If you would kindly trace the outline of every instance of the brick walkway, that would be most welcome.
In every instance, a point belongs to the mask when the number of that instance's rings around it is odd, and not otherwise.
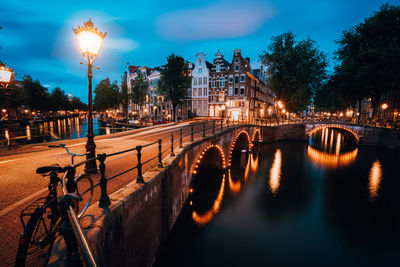
[[[6,151],[0,151],[0,237],[2,241],[0,247],[0,266],[14,265],[18,239],[23,229],[19,218],[21,210],[37,198],[47,195],[48,179],[35,174],[35,169],[40,166],[56,163],[64,166],[70,163],[70,159],[64,150],[59,148],[48,148],[46,144],[36,144],[15,149],[11,154]],[[162,156],[169,155],[171,133],[174,133],[175,147],[179,146],[179,127],[189,123],[183,123],[179,125],[171,125],[152,127],[95,138],[96,144],[96,153],[111,153],[150,143],[164,137],[162,150],[169,150]],[[106,176],[109,177],[129,168],[137,165],[136,151],[124,154],[112,157],[106,160]],[[108,182],[108,192],[110,193],[122,187],[136,177],[136,169]],[[72,152],[84,153],[85,139],[63,140]],[[143,149],[142,163],[157,155],[158,145],[153,145]],[[143,166],[143,172],[157,165],[157,158],[153,160]],[[187,135],[183,142],[190,140],[190,128],[186,127],[183,132],[183,136]],[[197,138],[201,136],[202,126],[198,124],[195,128]],[[94,201],[99,200],[99,186],[95,191]],[[94,184],[98,182],[99,174],[92,176]],[[82,166],[77,172],[83,172]],[[212,130],[207,125],[208,133]]]

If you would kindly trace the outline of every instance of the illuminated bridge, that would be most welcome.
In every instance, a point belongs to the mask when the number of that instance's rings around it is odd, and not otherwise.
[[[163,167],[151,169],[143,174],[144,183],[131,182],[119,190],[109,195],[111,204],[108,208],[101,210],[96,203],[89,208],[89,215],[81,221],[86,231],[89,239],[95,249],[99,262],[103,266],[151,266],[154,261],[157,250],[172,228],[189,195],[193,177],[200,167],[216,168],[222,171],[229,170],[232,154],[238,151],[242,153],[251,151],[258,144],[284,140],[307,141],[309,136],[315,132],[327,128],[337,128],[352,135],[359,144],[373,145],[388,147],[395,146],[400,150],[400,135],[398,131],[353,125],[333,123],[309,123],[277,125],[239,125],[219,130],[195,140],[183,143],[182,147],[175,149],[175,153],[164,158],[162,162]]]

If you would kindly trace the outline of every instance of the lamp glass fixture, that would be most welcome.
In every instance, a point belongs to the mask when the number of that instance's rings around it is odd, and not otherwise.
[[[84,23],[83,27],[78,26],[78,28],[77,29],[73,29],[75,33],[78,40],[79,46],[82,53],[83,54],[89,56],[98,56],[99,53],[102,45],[102,43],[107,33],[102,34],[104,33],[98,31],[94,26],[90,18],[89,21]]]
[[[1,66],[0,69],[0,82],[3,83],[9,83],[11,80],[12,72],[13,71],[9,69],[4,66]]]

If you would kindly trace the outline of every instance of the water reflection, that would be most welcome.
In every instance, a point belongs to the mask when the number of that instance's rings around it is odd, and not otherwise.
[[[350,134],[342,133],[339,129],[326,127],[321,130],[313,133],[310,137],[309,141],[309,145],[307,149],[307,154],[310,160],[316,165],[321,166],[325,168],[332,169],[347,166],[354,162],[356,158],[358,153],[358,149],[352,138]]]
[[[28,124],[26,127],[26,135],[28,140],[31,140],[31,134],[30,127]]]
[[[382,171],[381,164],[379,160],[377,160],[373,162],[369,175],[369,197],[370,201],[371,201],[375,200],[378,196],[378,192],[380,185],[382,177]]]
[[[332,169],[349,165],[356,159],[358,152],[358,148],[350,152],[348,152],[340,154],[339,153],[333,154],[328,153],[320,151],[317,150],[309,146],[308,145],[307,152],[308,156],[311,161],[317,165],[320,166],[327,168],[332,168]]]
[[[228,173],[228,180],[230,192],[234,195],[235,195],[240,192],[242,186],[240,180],[239,180],[235,182],[232,179],[231,175],[231,171],[229,168]]]
[[[282,159],[281,154],[281,150],[279,149],[277,149],[275,153],[274,160],[272,166],[270,170],[270,174],[269,185],[271,191],[273,195],[276,195],[279,189],[280,184],[281,170],[281,161]]]
[[[213,219],[214,215],[218,213],[219,212],[221,203],[224,195],[225,181],[225,174],[223,174],[223,176],[221,184],[218,195],[213,204],[211,209],[206,212],[202,214],[198,214],[197,212],[193,210],[192,215],[193,220],[199,225],[204,225],[211,221]]]

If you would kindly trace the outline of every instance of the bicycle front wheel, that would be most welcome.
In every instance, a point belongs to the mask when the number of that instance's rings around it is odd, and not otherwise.
[[[93,182],[91,178],[87,176],[83,175],[81,175],[76,178],[76,193],[79,201],[77,214],[78,212],[78,218],[81,218],[87,210],[92,200],[93,194]]]
[[[27,266],[46,266],[50,257],[57,231],[55,231],[59,223],[54,223],[54,218],[49,205],[45,204],[37,207],[28,222],[21,237],[20,237],[15,265],[16,267]]]

